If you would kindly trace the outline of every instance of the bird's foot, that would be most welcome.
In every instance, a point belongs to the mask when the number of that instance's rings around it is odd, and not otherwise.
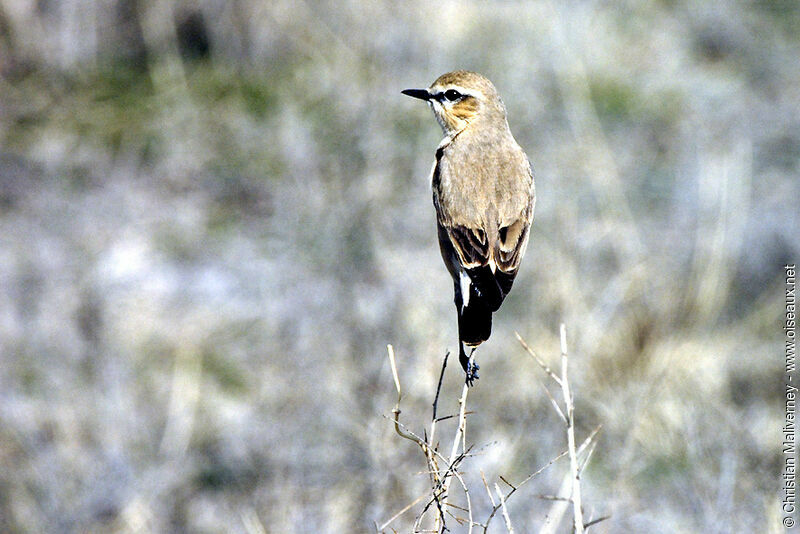
[[[475,348],[473,348],[470,354],[469,360],[466,367],[465,372],[465,381],[468,386],[473,386],[473,382],[479,378],[478,371],[480,367],[474,360],[474,355]]]

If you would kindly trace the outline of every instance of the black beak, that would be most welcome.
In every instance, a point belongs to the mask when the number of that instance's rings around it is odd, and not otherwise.
[[[405,95],[424,100],[431,100],[432,96],[427,89],[407,89],[400,92]]]

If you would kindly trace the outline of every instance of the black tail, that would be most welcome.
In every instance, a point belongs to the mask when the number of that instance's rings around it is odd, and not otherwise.
[[[466,270],[472,283],[480,298],[492,312],[497,311],[500,307],[504,299],[511,289],[516,273],[506,273],[499,270],[493,272],[490,267],[488,265]]]
[[[458,310],[459,314],[458,320],[460,341],[471,346],[475,346],[487,340],[491,334],[492,318],[492,311],[490,307],[483,298],[476,293],[474,287],[471,287],[468,305]]]

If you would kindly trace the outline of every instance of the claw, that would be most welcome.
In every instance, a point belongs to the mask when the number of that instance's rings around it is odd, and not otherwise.
[[[473,357],[475,350],[474,346],[471,350],[469,358],[466,356],[462,344],[460,347],[460,361],[465,372],[465,381],[468,386],[472,386],[475,380],[479,378],[477,371],[481,368],[474,360]]]
[[[468,370],[466,372],[466,377],[465,381],[468,386],[473,386],[473,382],[480,378],[477,372],[480,368],[480,366],[473,362],[468,366]]]

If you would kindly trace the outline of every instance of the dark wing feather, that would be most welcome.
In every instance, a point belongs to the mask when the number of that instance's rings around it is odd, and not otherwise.
[[[515,273],[519,267],[522,257],[527,246],[530,226],[529,216],[525,216],[518,219],[511,224],[500,229],[498,233],[499,239],[496,245],[494,257],[499,271],[506,273]]]
[[[447,228],[448,234],[461,261],[462,265],[466,268],[476,267],[485,265],[489,262],[490,247],[484,230],[479,228],[469,228],[464,226],[456,225]]]

